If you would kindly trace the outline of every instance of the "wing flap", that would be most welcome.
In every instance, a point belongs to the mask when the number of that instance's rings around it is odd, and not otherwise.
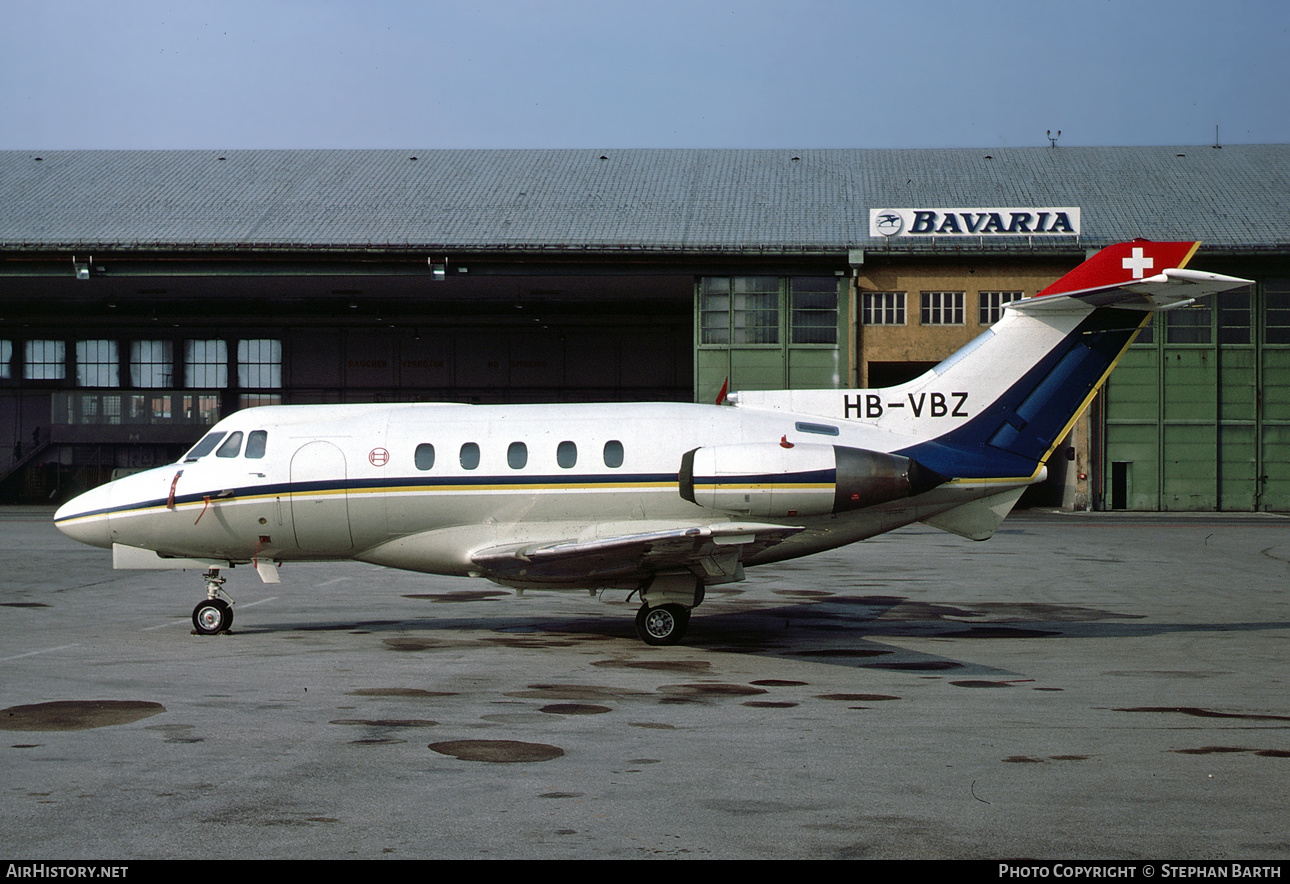
[[[500,581],[592,585],[597,581],[631,578],[669,570],[689,569],[702,576],[723,576],[744,559],[768,548],[801,531],[803,527],[756,523],[720,523],[578,541],[565,541],[547,544],[515,544],[492,547],[474,552],[470,559],[491,578]]]

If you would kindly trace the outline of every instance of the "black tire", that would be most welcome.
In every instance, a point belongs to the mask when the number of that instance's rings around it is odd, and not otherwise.
[[[229,630],[233,619],[232,607],[220,599],[209,599],[201,602],[193,609],[192,620],[195,630],[201,635],[212,635]]]
[[[662,646],[675,645],[681,641],[687,630],[691,612],[683,606],[671,604],[654,607],[642,606],[636,616],[636,628],[638,636],[646,643],[653,646]]]

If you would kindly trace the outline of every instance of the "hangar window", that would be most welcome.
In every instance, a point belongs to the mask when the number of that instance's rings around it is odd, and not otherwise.
[[[797,277],[790,280],[792,312],[792,344],[837,344],[838,283],[836,277]]]
[[[231,434],[219,448],[216,452],[216,457],[227,458],[235,457],[239,454],[243,437],[243,433],[239,431]]]
[[[906,321],[906,292],[873,292],[862,292],[861,302],[862,310],[862,324],[867,325],[904,325]]]
[[[980,291],[979,296],[979,309],[978,324],[984,326],[994,324],[1002,318],[1005,305],[1022,298],[1024,293],[1020,291]]]
[[[267,444],[267,431],[260,430],[251,432],[248,437],[245,452],[245,457],[251,459],[259,459],[265,456]]]
[[[414,462],[417,469],[425,471],[429,470],[433,467],[435,459],[435,454],[434,445],[427,443],[422,443],[417,446],[414,453]]]
[[[163,388],[173,386],[173,347],[171,341],[152,340],[150,341],[132,341],[131,346],[130,373],[132,386],[143,388]]]
[[[965,324],[964,313],[964,292],[924,291],[921,296],[920,324],[925,325],[961,325]]]
[[[13,342],[9,340],[0,340],[0,379],[8,379],[12,377],[11,370],[11,365],[13,354]]]
[[[228,354],[227,343],[222,340],[188,340],[184,342],[186,385],[191,388],[220,389],[228,387]]]
[[[1269,344],[1290,344],[1290,279],[1270,279],[1265,284],[1265,342]]]
[[[478,444],[474,443],[465,443],[460,447],[459,458],[460,464],[464,470],[474,470],[479,466],[480,460],[480,450]]]
[[[238,383],[240,388],[281,388],[282,345],[280,340],[272,339],[251,339],[239,341],[237,354],[238,370]]]
[[[26,342],[24,356],[24,378],[32,380],[63,380],[66,376],[66,350],[64,341],[50,340],[31,340]]]
[[[527,448],[524,442],[513,442],[508,446],[507,457],[508,466],[513,469],[521,469],[525,467],[527,463]]]
[[[622,443],[616,440],[612,440],[605,443],[603,454],[605,465],[611,468],[617,468],[621,467],[624,457],[624,451]]]
[[[78,386],[95,387],[119,387],[119,366],[117,342],[113,340],[86,340],[76,342],[76,380]]]
[[[1212,339],[1211,320],[1211,309],[1209,304],[1203,303],[1165,312],[1166,344],[1210,344]]]
[[[701,339],[704,344],[778,344],[779,340],[780,279],[776,277],[710,277],[702,279],[700,287]]]
[[[1251,344],[1251,289],[1247,287],[1239,290],[1219,293],[1216,297],[1220,344]]]
[[[569,469],[575,466],[577,461],[577,448],[575,443],[571,441],[565,441],[560,443],[557,449],[557,462],[560,467],[565,469]]]

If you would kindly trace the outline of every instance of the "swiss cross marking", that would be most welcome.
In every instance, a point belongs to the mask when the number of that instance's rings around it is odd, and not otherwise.
[[[1145,270],[1154,268],[1154,258],[1144,256],[1144,250],[1138,246],[1132,249],[1132,257],[1127,257],[1122,260],[1122,268],[1133,270],[1133,279],[1143,279]]]

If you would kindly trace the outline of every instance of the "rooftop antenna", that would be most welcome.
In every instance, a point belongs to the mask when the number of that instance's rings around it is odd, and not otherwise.
[[[1050,142],[1050,147],[1055,148],[1058,140],[1061,135],[1061,131],[1057,130],[1056,136],[1053,135],[1052,130],[1047,130],[1046,134],[1048,139]]]
[[[1217,123],[1215,126],[1215,142],[1213,145],[1213,149],[1221,149],[1222,146],[1219,139],[1219,126]]]

